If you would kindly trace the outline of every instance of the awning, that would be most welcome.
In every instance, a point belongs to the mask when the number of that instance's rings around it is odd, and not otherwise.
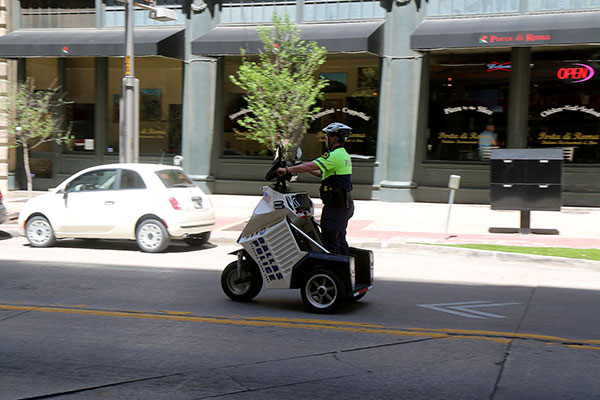
[[[416,50],[428,50],[458,48],[473,48],[502,47],[552,45],[600,43],[600,12],[580,12],[578,13],[555,13],[547,14],[476,18],[432,19],[423,21],[411,36],[411,49]]]
[[[301,39],[311,41],[315,41],[321,46],[325,46],[328,52],[367,52],[381,55],[383,39],[383,21],[369,22],[361,22],[326,24],[327,23],[301,24],[297,25],[301,32]],[[226,55],[239,55],[241,47],[245,49],[248,54],[257,54],[262,45],[255,26],[220,26],[210,31],[192,42],[192,53],[196,55],[209,55],[213,56]]]
[[[125,50],[125,34],[124,29],[82,29],[45,29],[17,30],[0,37],[0,58],[47,57],[99,57],[124,56]],[[183,59],[184,46],[184,28],[145,28],[135,27],[134,32],[134,51],[136,56],[160,56]]]

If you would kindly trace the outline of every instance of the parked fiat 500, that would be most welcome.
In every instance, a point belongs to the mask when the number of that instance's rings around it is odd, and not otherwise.
[[[199,246],[207,242],[215,222],[215,214],[209,199],[201,189],[196,186],[180,167],[150,164],[111,164],[88,168],[73,175],[49,193],[38,196],[28,201],[19,214],[18,222],[21,234],[25,235],[33,247],[48,247],[53,245],[57,239],[67,238],[126,239],[136,240],[140,250],[147,252],[160,252],[166,249],[171,239],[182,239],[190,245]]]

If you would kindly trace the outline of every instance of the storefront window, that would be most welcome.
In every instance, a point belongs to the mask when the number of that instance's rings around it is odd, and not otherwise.
[[[532,57],[531,84],[530,90],[528,147],[536,148],[547,147],[563,148],[566,160],[578,163],[600,163],[600,51],[590,52],[563,51],[559,53],[541,52],[534,52]]]
[[[65,150],[69,151],[94,153],[95,147],[94,116],[95,91],[94,88],[94,58],[69,58],[65,60],[66,74],[66,84],[64,89],[66,93],[65,100],[71,102],[66,107],[65,121],[70,128],[74,139],[65,145]]]
[[[156,25],[160,26],[169,25],[184,25],[186,18],[183,7],[187,0],[155,0],[156,6],[164,7],[169,9],[177,14],[177,20],[173,21],[161,21],[150,18],[150,13],[145,9],[135,7],[133,11],[134,26],[143,26]],[[104,15],[104,26],[108,27],[121,26],[125,26],[125,4],[119,0],[105,0]]]
[[[58,63],[57,59],[51,58],[28,58],[25,62],[26,77],[30,79],[37,90],[47,90],[56,86],[58,78]],[[32,151],[32,153],[39,152],[37,153],[49,152],[53,151],[53,142],[47,142],[41,144]],[[48,164],[44,162],[39,162],[44,165]]]
[[[462,55],[441,55],[431,56],[430,95],[426,158],[430,160],[484,161],[489,158],[489,148],[483,146],[492,144],[484,137],[494,137],[497,146],[501,146],[506,140],[507,111],[509,79],[511,69],[510,52]]]
[[[519,0],[504,0],[500,1],[496,0],[429,0],[427,7],[427,14],[431,16],[446,15],[479,14],[498,13],[517,12],[519,9]]]
[[[375,155],[377,138],[379,98],[380,67],[378,58],[358,58],[350,60],[339,58],[328,61],[319,72],[331,83],[324,91],[324,100],[320,103],[321,111],[313,117],[302,146],[305,159],[316,158],[324,152],[324,146],[322,128],[334,121],[345,123],[353,128],[353,132],[346,144],[347,151],[356,158],[372,159]],[[269,156],[271,152],[258,143],[245,137],[244,129],[236,122],[248,112],[243,92],[228,80],[225,85],[225,105],[223,151],[223,156]],[[239,62],[228,60],[226,64],[226,76],[234,74],[239,66]]]
[[[20,0],[21,14],[21,27],[26,29],[31,28],[66,28],[95,27],[95,0]]]
[[[140,155],[178,154],[181,152],[182,92],[183,78],[181,61],[157,57],[135,58],[135,76],[140,80],[140,93],[139,116]],[[119,103],[121,95],[121,83],[123,76],[123,60],[115,58],[109,60],[109,130],[106,153],[118,152],[119,138]]]

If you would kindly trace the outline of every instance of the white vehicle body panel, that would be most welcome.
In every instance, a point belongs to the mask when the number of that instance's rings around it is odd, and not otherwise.
[[[209,199],[198,186],[188,187],[175,187],[167,188],[156,175],[157,171],[173,169],[181,171],[179,167],[151,164],[111,164],[89,168],[73,175],[52,191],[29,200],[22,209],[18,221],[20,233],[24,234],[25,223],[33,215],[40,214],[46,217],[52,226],[57,238],[94,238],[117,239],[135,239],[137,222],[145,216],[152,216],[164,222],[171,238],[179,238],[211,231],[215,223],[215,214]],[[146,185],[145,189],[125,189],[95,190],[65,193],[65,188],[74,180],[86,173],[111,169],[128,169],[138,173]],[[172,197],[181,208],[176,210],[170,202]],[[197,207],[202,203],[202,208]]]

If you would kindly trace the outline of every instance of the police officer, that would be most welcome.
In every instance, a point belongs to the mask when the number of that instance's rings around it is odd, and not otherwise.
[[[335,121],[324,128],[326,146],[328,151],[320,157],[313,161],[277,170],[278,175],[282,176],[288,173],[308,173],[321,178],[320,196],[324,205],[320,222],[324,247],[333,254],[350,255],[349,248],[346,238],[346,231],[349,219],[354,215],[354,205],[351,195],[352,187],[352,166],[350,157],[343,146],[352,129],[348,126]]]

